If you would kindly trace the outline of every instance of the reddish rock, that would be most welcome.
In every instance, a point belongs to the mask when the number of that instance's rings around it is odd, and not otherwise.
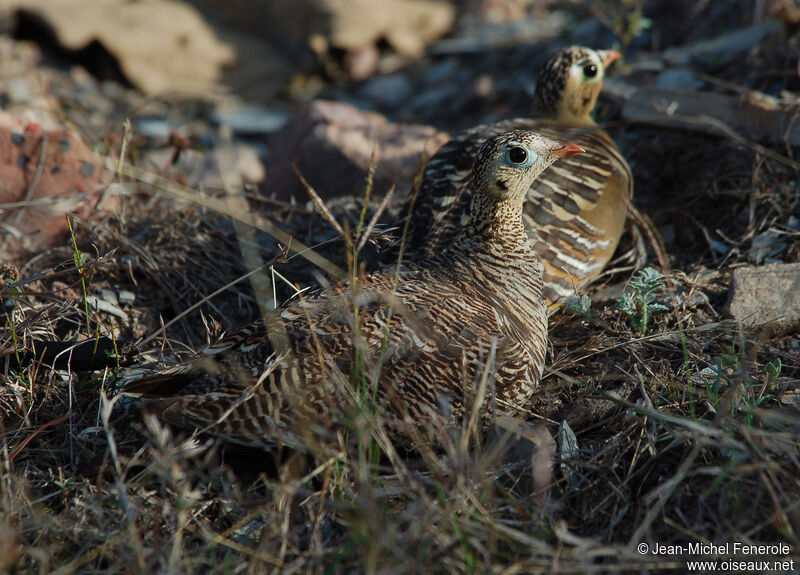
[[[425,154],[429,157],[448,139],[448,135],[428,126],[411,124],[393,124],[380,114],[360,110],[348,104],[317,100],[290,120],[284,128],[273,137],[266,165],[266,178],[262,189],[269,195],[274,194],[278,199],[287,200],[293,196],[302,203],[310,198],[293,168],[295,164],[306,179],[323,199],[348,194],[358,195],[363,194],[372,155],[374,150],[376,166],[374,192],[383,195],[396,180],[400,191],[408,190],[419,169],[421,156]]]
[[[67,231],[66,215],[72,213],[86,219],[99,200],[105,170],[78,158],[88,152],[87,147],[69,130],[44,131],[38,124],[30,123],[24,129],[0,127],[0,227],[0,260],[13,261],[24,251],[35,252],[62,241]]]

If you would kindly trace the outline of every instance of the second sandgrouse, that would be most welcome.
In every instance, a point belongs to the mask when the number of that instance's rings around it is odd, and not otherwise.
[[[558,51],[547,60],[537,77],[532,118],[513,119],[476,127],[458,135],[440,149],[429,161],[410,219],[405,252],[409,254],[433,254],[451,244],[468,218],[473,191],[471,172],[473,154],[485,139],[508,130],[520,129],[537,131],[553,139],[574,142],[586,150],[585,154],[564,160],[538,178],[529,191],[524,213],[524,224],[532,244],[544,266],[544,293],[552,309],[597,276],[612,257],[622,234],[633,184],[630,168],[611,138],[595,124],[590,115],[600,92],[606,67],[619,57],[620,53],[573,46]]]

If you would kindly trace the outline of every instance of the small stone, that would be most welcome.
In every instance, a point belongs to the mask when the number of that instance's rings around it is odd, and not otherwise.
[[[107,288],[103,288],[98,291],[98,296],[103,300],[112,304],[116,305],[119,303],[118,298],[116,292]]]
[[[157,140],[164,141],[168,140],[172,129],[168,121],[163,118],[141,118],[136,120],[134,125],[136,133],[140,134],[152,139]]]
[[[11,102],[16,103],[29,103],[33,98],[33,92],[27,80],[21,77],[16,77],[8,80],[6,91]]]
[[[128,290],[119,290],[117,297],[120,304],[127,305],[132,305],[135,301],[136,297],[134,293]]]
[[[800,325],[800,263],[761,265],[737,268],[732,274],[728,310],[732,316],[746,326],[761,327],[771,327],[780,332],[796,330]]]
[[[128,314],[115,305],[94,296],[87,296],[86,301],[90,308],[117,317],[123,321],[127,322],[129,318]]]
[[[213,121],[219,124],[229,126],[236,134],[254,136],[271,134],[281,129],[287,121],[288,117],[284,112],[254,105],[234,105],[236,106],[217,108],[211,115]]]

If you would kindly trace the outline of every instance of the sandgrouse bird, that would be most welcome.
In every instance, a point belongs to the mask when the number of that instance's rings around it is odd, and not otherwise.
[[[211,346],[184,364],[127,383],[122,392],[151,398],[144,407],[172,425],[200,429],[234,443],[270,449],[276,442],[303,449],[297,430],[317,426],[324,437],[353,406],[353,398],[364,392],[372,399],[392,436],[408,436],[409,427],[438,417],[446,426],[459,421],[486,368],[491,378],[497,413],[509,413],[528,402],[540,381],[546,349],[547,315],[542,293],[541,265],[531,247],[521,220],[526,193],[536,176],[558,159],[583,150],[575,144],[561,144],[531,131],[512,131],[489,138],[478,150],[472,175],[475,191],[471,214],[461,235],[446,251],[427,259],[388,268],[289,302],[261,320]]]
[[[473,189],[470,172],[475,151],[486,138],[510,130],[533,130],[556,140],[573,142],[585,149],[586,153],[574,158],[568,158],[539,177],[529,191],[523,219],[532,244],[544,266],[544,293],[552,310],[597,276],[612,257],[623,231],[627,212],[627,203],[632,194],[632,176],[629,166],[610,137],[596,125],[590,115],[601,91],[605,68],[621,56],[617,51],[597,51],[580,47],[569,47],[560,50],[550,57],[538,74],[533,106],[533,118],[512,119],[489,125],[480,125],[455,137],[438,151],[429,161],[410,219],[405,251],[411,255],[430,255],[451,244],[468,218]]]

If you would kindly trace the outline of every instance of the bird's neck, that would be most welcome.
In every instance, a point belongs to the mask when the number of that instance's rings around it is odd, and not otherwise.
[[[591,115],[591,108],[581,107],[575,110],[564,101],[558,101],[551,103],[546,102],[543,98],[536,97],[532,106],[532,117],[538,119],[545,119],[554,121],[572,126],[581,127],[586,127],[596,125]]]
[[[522,202],[487,202],[482,204],[479,196],[474,199],[471,216],[463,235],[457,240],[453,251],[439,256],[444,260],[461,265],[486,288],[486,298],[498,297],[519,321],[518,325],[528,329],[533,318],[546,318],[546,305],[542,295],[542,266],[531,245],[522,222]]]
[[[496,252],[498,256],[502,254],[521,256],[531,253],[529,241],[522,222],[522,201],[499,201],[487,198],[476,194],[473,198],[470,218],[464,233],[464,238],[488,251]]]

